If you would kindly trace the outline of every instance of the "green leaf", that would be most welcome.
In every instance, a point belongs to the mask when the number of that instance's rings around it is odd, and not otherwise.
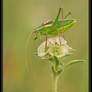
[[[64,65],[63,61],[61,64],[61,61],[58,67],[58,71],[62,70],[64,66]]]
[[[82,62],[86,61],[86,59],[80,59],[78,60],[73,60],[65,64],[64,67],[70,66],[70,65]]]
[[[59,62],[58,58],[55,56],[54,55],[55,65],[56,70],[58,70]]]

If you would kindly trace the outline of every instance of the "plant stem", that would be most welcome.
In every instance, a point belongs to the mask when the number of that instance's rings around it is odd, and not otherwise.
[[[57,76],[56,75],[52,76],[54,77],[53,80],[53,92],[57,92]]]

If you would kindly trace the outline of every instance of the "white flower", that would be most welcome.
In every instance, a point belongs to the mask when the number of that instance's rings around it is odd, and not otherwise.
[[[68,54],[72,49],[72,48],[67,45],[67,41],[65,40],[61,37],[59,39],[58,35],[57,37],[51,38],[47,40],[47,48],[45,48],[45,42],[42,43],[38,48],[38,56],[43,57],[49,56],[46,58],[52,57],[50,56],[55,56],[59,58],[60,58]]]
[[[41,57],[46,55],[48,52],[48,50],[45,50],[45,42],[44,42],[39,46],[38,51],[38,56],[42,56]],[[48,42],[47,45],[48,47]]]

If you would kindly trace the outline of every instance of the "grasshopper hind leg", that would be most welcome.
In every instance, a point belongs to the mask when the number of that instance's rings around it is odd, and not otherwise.
[[[62,35],[64,39],[64,17],[63,8],[61,8],[61,12],[62,18]]]

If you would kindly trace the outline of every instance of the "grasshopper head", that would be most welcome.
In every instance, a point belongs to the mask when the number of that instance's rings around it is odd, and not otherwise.
[[[73,19],[73,22],[76,23],[78,21],[75,19]]]

